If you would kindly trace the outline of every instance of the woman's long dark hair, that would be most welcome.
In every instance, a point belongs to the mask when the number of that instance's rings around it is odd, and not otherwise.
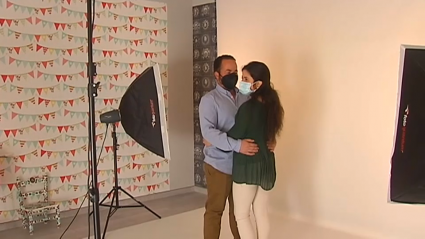
[[[266,64],[257,61],[253,61],[248,64],[242,68],[243,72],[245,70],[251,75],[254,80],[254,82],[258,81],[262,81],[261,85],[256,91],[251,94],[251,100],[260,100],[264,103],[266,112],[266,124],[267,128],[266,135],[268,141],[275,141],[277,137],[280,133],[283,127],[284,110],[281,104],[278,93],[273,87],[270,80],[271,76],[270,71]]]

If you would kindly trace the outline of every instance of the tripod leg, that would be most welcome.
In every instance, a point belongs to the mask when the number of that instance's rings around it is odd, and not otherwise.
[[[120,189],[120,190],[134,201],[141,205],[142,206],[144,206],[144,204],[139,201],[130,194],[121,188]]]
[[[112,189],[102,200],[99,204],[103,204],[104,201],[113,193],[114,193],[114,189]]]
[[[115,198],[115,194],[117,194],[117,191],[110,191],[114,193],[112,200],[111,199],[111,204],[109,210],[106,222],[103,235],[102,238],[103,239],[105,239],[107,229],[109,222],[110,219],[112,215],[112,211],[114,203],[116,196]]]
[[[151,209],[145,205],[144,206],[145,208],[159,219],[161,219],[161,216],[159,215]]]
[[[160,216],[155,212],[144,204],[139,201],[126,191],[123,189],[121,188],[119,189],[133,200],[139,204],[141,206],[145,208],[150,212],[156,216],[157,218],[161,219],[161,216]]]
[[[114,192],[114,189],[113,189],[109,192],[108,193],[102,200],[102,201],[99,202],[100,207],[101,206],[105,206],[103,203],[110,195],[111,194]],[[93,213],[93,211],[91,211],[89,215],[91,216]]]

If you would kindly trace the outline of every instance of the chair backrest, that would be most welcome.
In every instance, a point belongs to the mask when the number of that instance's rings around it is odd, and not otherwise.
[[[24,207],[25,200],[29,197],[33,197],[34,196],[44,202],[48,202],[48,176],[46,175],[41,175],[43,176],[38,176],[32,177],[27,180],[22,180],[19,178],[17,178],[16,183],[20,208],[23,209]],[[39,190],[27,191],[24,192],[24,188],[28,186],[38,185],[36,184],[43,184],[43,188]]]

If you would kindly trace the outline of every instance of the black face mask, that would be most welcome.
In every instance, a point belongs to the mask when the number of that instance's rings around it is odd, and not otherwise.
[[[230,74],[223,76],[221,81],[223,85],[226,89],[230,91],[230,90],[234,90],[238,80],[238,76],[237,73],[234,73]]]

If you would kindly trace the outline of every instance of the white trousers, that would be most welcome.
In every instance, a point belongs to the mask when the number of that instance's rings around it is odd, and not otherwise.
[[[270,226],[268,214],[268,203],[269,193],[265,191],[260,187],[255,185],[250,185],[233,183],[233,189],[234,211],[235,216],[237,223],[239,233],[242,239],[268,239],[269,236]],[[251,213],[251,207],[255,218],[255,222],[254,225],[250,217]]]

